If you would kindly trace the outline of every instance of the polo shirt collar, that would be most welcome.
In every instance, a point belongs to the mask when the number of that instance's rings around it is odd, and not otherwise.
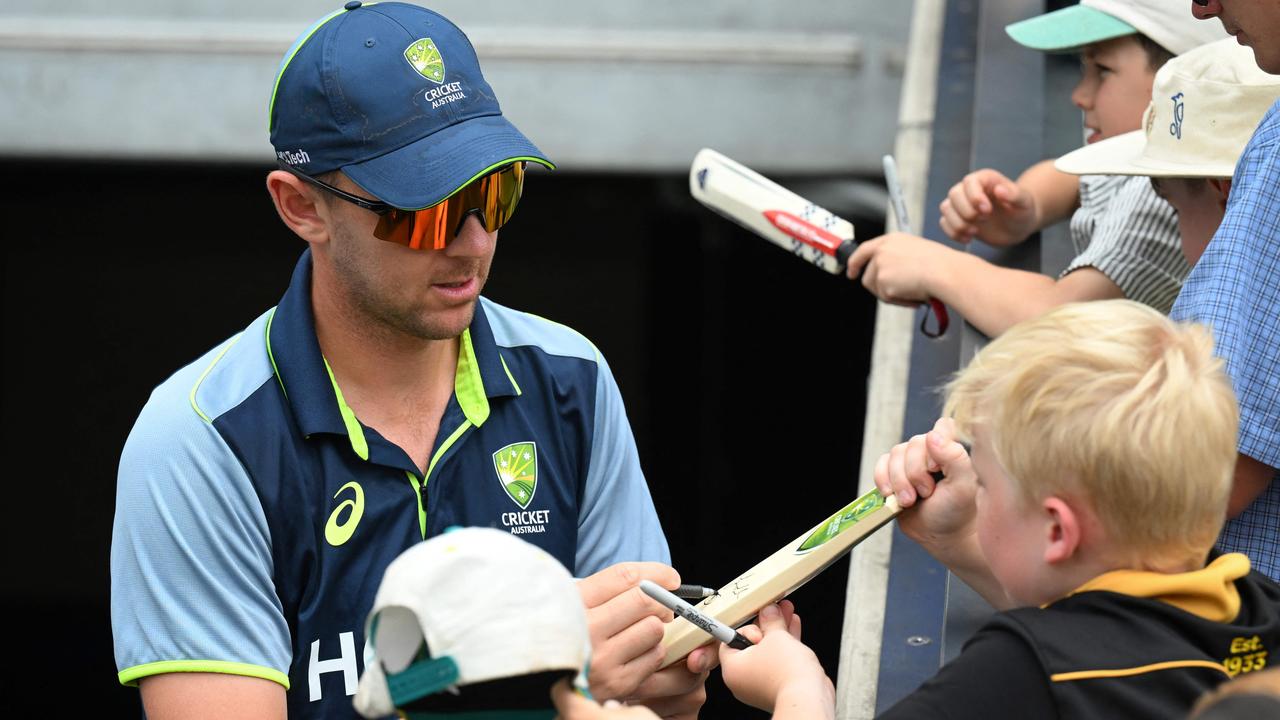
[[[311,297],[312,258],[309,248],[298,261],[286,292],[268,320],[266,331],[267,350],[277,379],[304,436],[309,437],[321,433],[347,436],[355,453],[367,461],[369,454],[363,426],[347,404],[318,343]],[[460,338],[454,396],[464,416],[475,426],[482,425],[489,416],[491,398],[520,395],[520,389],[502,357],[484,310],[484,302],[478,302],[472,323]]]
[[[1235,582],[1249,573],[1250,567],[1249,559],[1241,553],[1229,553],[1216,557],[1202,569],[1184,573],[1168,574],[1135,570],[1118,570],[1105,573],[1087,582],[1070,594],[1076,594],[1091,591],[1109,591],[1137,597],[1159,600],[1188,612],[1215,622],[1230,622],[1239,614],[1241,601]]]

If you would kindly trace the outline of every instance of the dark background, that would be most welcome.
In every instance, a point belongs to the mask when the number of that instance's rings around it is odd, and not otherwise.
[[[278,221],[264,188],[265,167],[0,161],[4,258],[3,438],[8,467],[5,485],[5,616],[18,632],[10,639],[6,706],[105,717],[139,717],[138,691],[117,685],[109,613],[109,554],[116,468],[123,441],[153,387],[277,302],[304,245]],[[504,229],[486,295],[496,301],[563,322],[590,337],[607,356],[621,388],[675,565],[686,581],[719,587],[855,497],[875,301],[858,286],[804,265],[703,209],[689,197],[685,177],[531,174],[519,213]],[[846,558],[794,594],[810,643],[833,680],[836,676],[847,569]],[[702,718],[766,717],[732,701],[716,672]],[[858,224],[859,239],[880,233],[878,221]]]

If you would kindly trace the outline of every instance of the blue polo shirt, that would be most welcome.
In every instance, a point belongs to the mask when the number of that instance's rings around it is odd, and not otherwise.
[[[1183,286],[1171,312],[1173,319],[1200,322],[1213,328],[1216,354],[1224,360],[1239,404],[1238,452],[1273,468],[1280,468],[1280,316],[1276,315],[1280,302],[1280,100],[1267,111],[1237,162],[1223,220]],[[1267,487],[1241,514],[1227,522],[1217,544],[1222,551],[1246,553],[1255,569],[1280,582],[1280,472],[1276,473]]]
[[[402,449],[359,421],[342,396],[317,343],[310,297],[311,261],[309,251],[298,263],[290,287],[277,307],[157,387],[126,441],[120,465],[111,555],[112,621],[119,680],[132,685],[145,676],[171,672],[219,672],[266,678],[287,687],[289,717],[356,717],[350,701],[363,666],[364,622],[385,567],[406,548],[453,525],[503,528],[547,550],[579,578],[626,559],[669,562],[668,549],[646,485],[618,389],[606,363],[591,343],[569,328],[482,299],[460,342],[454,392],[443,415],[425,476]]]

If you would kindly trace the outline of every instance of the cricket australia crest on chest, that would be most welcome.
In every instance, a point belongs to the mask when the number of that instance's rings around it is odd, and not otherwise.
[[[551,510],[530,509],[538,490],[538,454],[536,442],[524,441],[507,445],[493,453],[494,468],[499,485],[517,509],[501,513],[501,523],[513,534],[545,533],[550,520]]]

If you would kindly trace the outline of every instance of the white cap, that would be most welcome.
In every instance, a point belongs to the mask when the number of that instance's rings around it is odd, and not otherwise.
[[[1151,102],[1144,115],[1143,129],[1103,140],[1067,154],[1056,161],[1055,168],[1070,174],[1129,175],[1160,177],[1231,177],[1237,160],[1264,114],[1280,95],[1280,76],[1265,73],[1257,67],[1252,50],[1229,38],[1175,57],[1156,73]]]
[[[452,530],[408,549],[387,567],[366,625],[365,667],[354,701],[355,709],[366,718],[380,718],[397,712],[397,708],[443,691],[454,693],[474,683],[559,671],[585,689],[590,647],[585,612],[575,581],[564,567],[548,553],[505,532],[484,527]],[[502,709],[506,693],[493,692],[480,699],[484,707],[470,706],[469,710]],[[540,691],[547,707],[551,708],[549,681]]]
[[[1197,20],[1186,3],[1175,0],[1081,0],[1080,3],[1009,25],[1006,30],[1014,40],[1027,47],[1048,52],[1070,52],[1087,45],[1119,37],[1140,33],[1176,55],[1227,36],[1221,22]]]

